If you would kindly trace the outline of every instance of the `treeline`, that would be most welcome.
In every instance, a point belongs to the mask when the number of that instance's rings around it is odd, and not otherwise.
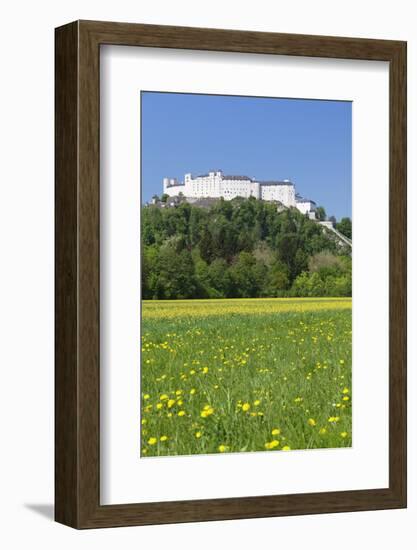
[[[236,199],[229,201],[220,200],[207,210],[184,202],[174,208],[162,208],[152,205],[142,207],[142,297],[147,299],[222,298],[300,296],[351,296],[351,262],[350,251],[340,245],[332,235],[325,233],[320,225],[304,216],[297,209],[289,209],[279,213],[273,204],[253,199]],[[351,230],[350,220],[345,219],[342,225],[346,233]]]

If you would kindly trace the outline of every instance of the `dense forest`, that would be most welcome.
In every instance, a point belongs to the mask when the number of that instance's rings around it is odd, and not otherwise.
[[[292,208],[278,212],[275,204],[253,199],[243,199],[237,198],[230,201],[219,200],[207,209],[184,202],[175,207],[162,208],[158,205],[142,206],[142,299],[226,298],[253,297],[317,296],[351,296],[351,259],[350,248],[341,244],[333,234],[324,231],[322,226]],[[349,218],[343,218],[335,227],[351,239],[351,223]]]

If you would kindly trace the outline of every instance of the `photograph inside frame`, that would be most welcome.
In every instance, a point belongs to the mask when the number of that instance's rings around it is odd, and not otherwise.
[[[140,94],[141,174],[141,381],[140,414],[141,457],[222,453],[284,451],[352,447],[352,102],[346,101],[215,95],[147,91]]]

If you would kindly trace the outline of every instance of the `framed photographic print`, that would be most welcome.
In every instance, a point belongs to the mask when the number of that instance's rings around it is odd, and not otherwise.
[[[393,41],[85,21],[76,21],[56,29],[56,520],[75,529],[396,508],[406,507],[406,43]]]

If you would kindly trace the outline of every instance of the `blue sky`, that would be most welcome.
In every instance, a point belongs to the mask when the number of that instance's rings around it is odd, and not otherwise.
[[[202,174],[214,169],[220,169],[227,174],[245,175],[261,180],[274,180],[291,179],[300,194],[324,206],[328,215],[335,215],[337,219],[346,216],[351,217],[351,102],[186,94],[147,92],[141,92],[142,129],[142,201],[147,201],[155,194],[162,195],[162,177],[175,177],[182,181],[185,173]]]

